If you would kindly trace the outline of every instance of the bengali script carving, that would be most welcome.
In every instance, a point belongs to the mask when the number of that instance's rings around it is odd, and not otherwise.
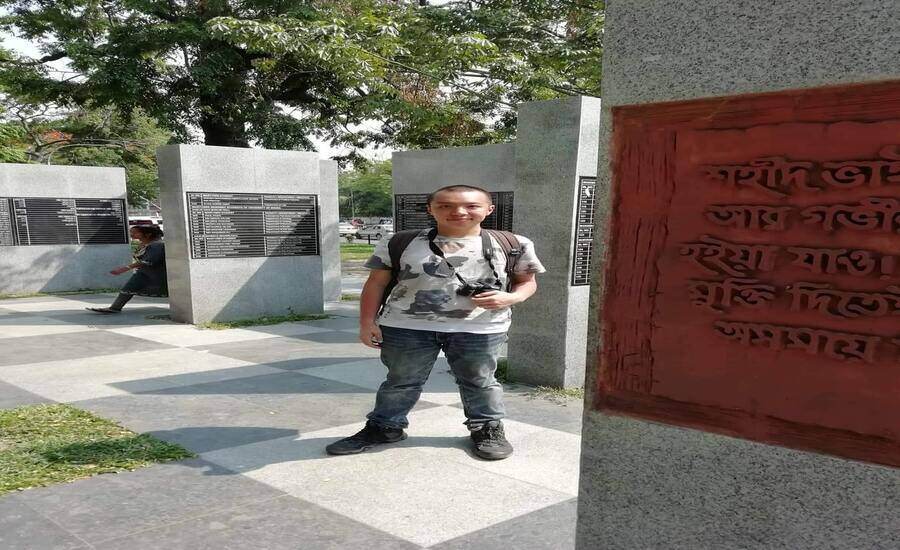
[[[811,161],[789,160],[784,157],[764,157],[752,160],[744,164],[722,164],[701,166],[702,173],[707,179],[736,189],[742,187],[754,187],[768,194],[781,198],[788,196],[796,189],[820,191],[830,187],[840,189],[850,189],[864,186],[876,188],[891,184],[900,184],[900,145],[886,145],[879,150],[876,159],[856,160],[842,160],[819,163]]]
[[[900,145],[888,145],[879,150],[878,159],[872,160],[855,160],[828,162],[822,164],[821,177],[824,182],[832,186],[848,189],[862,186],[879,187],[886,183],[900,183]]]
[[[729,226],[741,229],[772,231],[785,231],[787,219],[794,208],[790,207],[763,205],[710,205],[705,212],[707,220],[721,226]]]
[[[698,242],[682,244],[680,252],[681,256],[690,258],[693,262],[709,274],[724,274],[736,277],[744,277],[754,271],[769,271],[773,269],[780,247],[771,245],[761,245],[734,243],[718,239],[708,235],[702,235]]]
[[[879,231],[900,233],[900,199],[870,197],[857,204],[843,204],[810,206],[801,212],[805,224],[820,225],[825,231],[834,232],[839,226],[860,231]]]
[[[688,284],[693,305],[717,312],[722,312],[735,305],[757,308],[768,306],[776,295],[776,288],[771,285],[763,284],[754,279],[727,278],[723,281],[689,280]]]
[[[807,247],[787,247],[786,251],[795,256],[790,265],[802,268],[817,274],[831,274],[844,273],[854,276],[865,276],[876,273],[887,279],[893,275],[896,265],[896,258],[867,250],[840,248],[836,249]]]
[[[797,186],[805,188],[809,187],[810,172],[814,165],[812,162],[800,161],[790,161],[782,157],[766,157],[753,160],[745,165],[711,165],[702,167],[708,178],[730,187],[737,188],[741,186],[754,186],[774,196],[781,197],[789,195],[792,187]]]
[[[892,315],[900,315],[900,286],[889,286],[882,292],[869,292],[840,290],[827,283],[798,282],[788,288],[788,292],[792,298],[791,311],[814,310],[836,317],[846,318],[869,317],[882,317]]]
[[[841,361],[859,361],[874,364],[876,351],[882,338],[878,336],[848,333],[805,327],[797,327],[760,323],[738,322],[722,320],[713,324],[714,330],[721,336],[747,346],[762,346],[773,350],[792,349],[799,349],[811,355],[821,355]]]

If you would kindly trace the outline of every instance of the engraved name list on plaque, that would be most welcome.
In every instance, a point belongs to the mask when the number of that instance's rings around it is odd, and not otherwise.
[[[0,246],[127,244],[128,240],[124,199],[68,198],[42,198],[0,197]]]
[[[187,200],[192,259],[319,255],[318,208],[316,195],[186,192]]]
[[[577,202],[572,273],[572,286],[584,286],[590,284],[592,246],[594,231],[594,212],[596,204],[596,189],[597,177],[580,177],[579,184]]]
[[[900,467],[900,241],[900,116],[886,116],[900,106],[900,84],[798,91],[679,104],[622,108],[614,114],[616,191],[620,201],[613,216],[610,261],[607,265],[603,318],[608,322],[598,389],[599,408],[730,435]]]

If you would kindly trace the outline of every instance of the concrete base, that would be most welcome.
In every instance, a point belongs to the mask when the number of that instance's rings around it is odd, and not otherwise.
[[[4,247],[0,248],[0,294],[21,294],[39,292],[57,292],[88,289],[118,288],[128,280],[128,274],[117,276],[109,274],[109,270],[117,266],[124,265],[131,261],[131,250],[128,244],[120,245],[65,245]]]
[[[583,505],[579,509],[578,549],[600,549],[688,548],[693,550],[735,548],[795,549],[900,548],[900,470],[782,448],[696,431],[590,412],[585,417],[580,495]]]

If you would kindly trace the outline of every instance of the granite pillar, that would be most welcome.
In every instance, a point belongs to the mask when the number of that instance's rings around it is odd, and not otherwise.
[[[896,3],[889,0],[764,2],[621,0],[606,4],[599,176],[598,226],[606,228],[595,239],[577,545],[578,549],[721,548],[888,548],[900,546],[900,451],[898,427],[895,321],[873,314],[845,317],[836,305],[817,312],[790,300],[801,281],[873,294],[898,281],[892,261],[880,262],[877,274],[855,275],[845,270],[818,270],[816,263],[792,263],[800,247],[862,249],[887,259],[898,250],[897,234],[860,231],[838,223],[828,232],[809,209],[844,204],[857,209],[873,196],[887,204],[898,199],[897,186],[841,186],[833,171],[842,162],[875,162],[894,153],[900,109],[900,72],[895,57],[900,28]],[[701,250],[714,250],[726,246],[759,245],[771,261],[710,263]],[[742,173],[731,186],[727,166],[763,168],[776,157],[792,163],[793,177],[770,180]],[[733,283],[758,285],[760,300],[725,302],[721,291]],[[832,344],[840,331],[860,338],[861,359],[848,357],[849,348]],[[760,207],[766,219],[750,215]]]

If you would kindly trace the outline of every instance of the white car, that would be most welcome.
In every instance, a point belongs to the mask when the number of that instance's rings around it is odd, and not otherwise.
[[[339,222],[339,237],[347,237],[358,238],[359,228],[350,223],[346,222]]]
[[[389,237],[394,234],[393,224],[374,224],[376,225],[366,226],[359,230],[357,234],[361,238],[372,236],[373,239],[379,240],[385,236]]]

